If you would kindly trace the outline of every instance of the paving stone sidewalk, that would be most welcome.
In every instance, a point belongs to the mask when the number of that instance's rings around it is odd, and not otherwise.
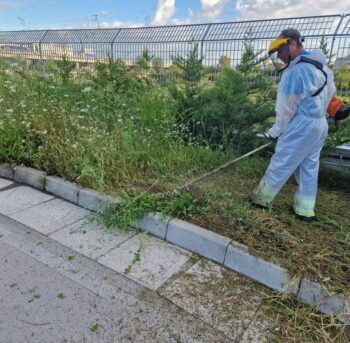
[[[231,342],[270,342],[275,326],[261,311],[262,291],[268,292],[263,287],[248,279],[165,241],[134,229],[124,234],[117,229],[107,231],[100,225],[90,220],[92,212],[41,191],[0,178],[0,214],[35,231],[39,235],[72,252],[72,256],[81,254],[101,267],[117,275],[121,275],[152,291],[155,291],[165,299],[219,331]],[[4,227],[0,233],[4,241],[29,254],[31,248],[25,248],[26,243],[18,246],[13,242],[12,233]],[[55,267],[50,256],[41,255],[40,262],[51,268]]]

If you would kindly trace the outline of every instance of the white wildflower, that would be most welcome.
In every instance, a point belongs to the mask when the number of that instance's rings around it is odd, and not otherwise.
[[[90,87],[85,87],[82,91],[83,93],[87,93],[91,91],[93,89]]]

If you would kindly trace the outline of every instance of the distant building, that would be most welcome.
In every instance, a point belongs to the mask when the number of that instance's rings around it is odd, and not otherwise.
[[[17,54],[21,53],[32,52],[33,50],[33,45],[31,44],[0,44],[0,50],[12,53],[17,53]]]
[[[72,47],[66,44],[54,44],[44,43],[46,44],[42,44],[42,52],[43,56],[48,57],[61,57],[65,56],[70,57],[74,56]]]
[[[346,57],[337,57],[335,61],[334,66],[333,65],[334,70],[339,70],[343,68],[350,68],[350,55]]]

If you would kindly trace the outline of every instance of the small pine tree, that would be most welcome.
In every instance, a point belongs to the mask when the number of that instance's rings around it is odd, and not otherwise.
[[[145,70],[149,70],[151,66],[151,62],[153,58],[153,56],[151,56],[149,50],[146,48],[143,52],[141,56],[139,56],[136,62],[137,66],[141,69]]]
[[[75,67],[76,65],[77,64],[71,61],[65,56],[63,56],[62,60],[58,61],[55,62],[55,63],[58,68],[58,73],[64,83],[65,83],[69,80],[71,73]]]
[[[201,79],[204,75],[203,58],[198,56],[198,44],[194,44],[193,48],[188,53],[186,57],[178,56],[174,57],[174,63],[182,72],[182,78],[185,82],[187,86],[195,86]]]
[[[164,60],[162,58],[158,57],[152,60],[152,67],[153,67],[156,74],[160,74],[164,72]]]
[[[230,69],[231,65],[231,60],[229,56],[223,55],[221,57],[220,55],[219,63],[219,67],[221,71],[228,69]]]
[[[249,38],[246,38],[245,42],[244,40],[244,47],[245,49],[242,56],[241,62],[236,69],[244,74],[247,74],[253,71],[257,65],[261,64],[267,57],[259,57],[263,51],[263,50],[258,51],[260,52],[256,52],[255,53],[253,40]]]
[[[331,64],[333,57],[337,54],[331,54],[329,49],[328,48],[328,42],[325,36],[323,34],[320,40],[320,44],[319,47],[323,52],[327,58],[328,59],[328,63]]]

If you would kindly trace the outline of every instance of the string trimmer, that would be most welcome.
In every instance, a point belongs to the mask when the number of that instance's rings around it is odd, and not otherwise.
[[[272,144],[271,140],[270,142],[266,143],[259,147],[239,157],[227,162],[224,164],[198,177],[193,180],[186,183],[181,186],[177,187],[176,190],[181,191],[185,191],[190,193],[195,196],[198,196],[198,192],[199,190],[193,185],[196,183],[206,178],[211,175],[212,175],[225,168],[252,155],[266,148]]]

